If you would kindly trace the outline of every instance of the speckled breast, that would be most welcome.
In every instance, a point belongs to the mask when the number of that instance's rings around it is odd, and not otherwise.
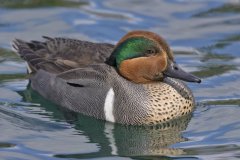
[[[146,90],[148,97],[147,102],[148,100],[148,112],[146,117],[144,121],[145,124],[156,124],[168,121],[172,119],[175,119],[188,114],[192,112],[194,108],[194,98],[190,89],[182,82],[178,80],[170,78],[166,78],[163,82],[159,82],[147,84],[143,85]]]

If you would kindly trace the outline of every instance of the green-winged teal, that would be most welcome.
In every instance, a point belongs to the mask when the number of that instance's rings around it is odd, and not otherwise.
[[[196,82],[201,83],[200,79],[184,71],[175,63],[173,54],[165,40],[158,35],[154,33],[146,31],[131,31],[118,42],[116,46],[105,43],[95,43],[72,39],[43,37],[47,40],[44,42],[35,41],[27,42],[20,40],[15,40],[13,46],[22,58],[28,62],[29,68],[32,75],[30,79],[32,88],[46,98],[65,108],[91,116],[112,122],[135,125],[150,124],[155,124],[175,119],[192,112],[194,107],[194,98],[189,88],[179,79],[190,82]]]

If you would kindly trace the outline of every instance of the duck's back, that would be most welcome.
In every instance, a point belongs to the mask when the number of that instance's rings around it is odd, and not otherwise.
[[[75,68],[88,66],[90,64],[102,63],[106,61],[106,60],[110,55],[113,49],[114,45],[106,43],[96,43],[85,41],[73,39],[65,38],[52,38],[43,36],[47,40],[43,42],[37,41],[26,42],[21,40],[15,40],[13,46],[17,51],[23,59],[27,61],[29,65],[31,70],[34,72],[40,69],[42,69],[52,73],[59,73]]]

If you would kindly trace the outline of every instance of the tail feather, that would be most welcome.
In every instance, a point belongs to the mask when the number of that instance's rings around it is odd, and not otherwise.
[[[39,63],[40,63],[47,61],[33,51],[37,48],[42,45],[37,45],[35,44],[38,43],[40,44],[40,42],[26,42],[22,40],[18,39],[14,39],[16,40],[13,40],[12,47],[15,49],[17,54],[28,63],[27,69],[28,67],[28,73],[30,73],[34,72],[39,69],[38,64]]]
[[[46,36],[41,36],[45,39],[51,41],[55,40],[54,39],[50,37]]]
[[[41,49],[45,48],[46,46],[46,44],[42,42],[36,41],[32,41],[30,42],[26,42],[26,43],[31,49],[35,51]]]
[[[28,62],[28,67],[27,65],[28,71],[28,73],[32,73],[32,72],[36,71],[36,70],[33,65],[29,64],[29,61],[39,58],[40,58],[40,57],[34,54],[33,50],[29,47],[28,43],[24,41],[19,39],[17,39],[13,40],[12,48],[13,47],[16,51],[16,52],[20,57]]]
[[[15,39],[13,42],[12,46],[16,51],[17,54],[28,63],[28,73],[36,72],[37,70],[41,69],[46,70],[53,73],[57,73],[62,72],[67,69],[69,68],[65,67],[65,69],[56,59],[46,58],[45,56],[50,53],[49,52],[46,46],[46,42],[42,42],[36,41],[26,42],[22,40],[18,39]],[[51,40],[50,39],[52,38],[46,37],[43,38]]]

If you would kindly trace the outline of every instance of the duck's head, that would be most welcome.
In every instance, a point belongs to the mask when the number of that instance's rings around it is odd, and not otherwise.
[[[136,83],[146,83],[154,81],[161,81],[166,77],[170,77],[180,79],[189,82],[195,82],[200,83],[201,81],[198,77],[186,72],[179,67],[174,60],[173,54],[168,45],[164,39],[158,35],[154,33],[146,31],[132,31],[125,35],[117,44],[108,60],[107,59],[106,63],[117,68],[118,72],[127,79]]]

